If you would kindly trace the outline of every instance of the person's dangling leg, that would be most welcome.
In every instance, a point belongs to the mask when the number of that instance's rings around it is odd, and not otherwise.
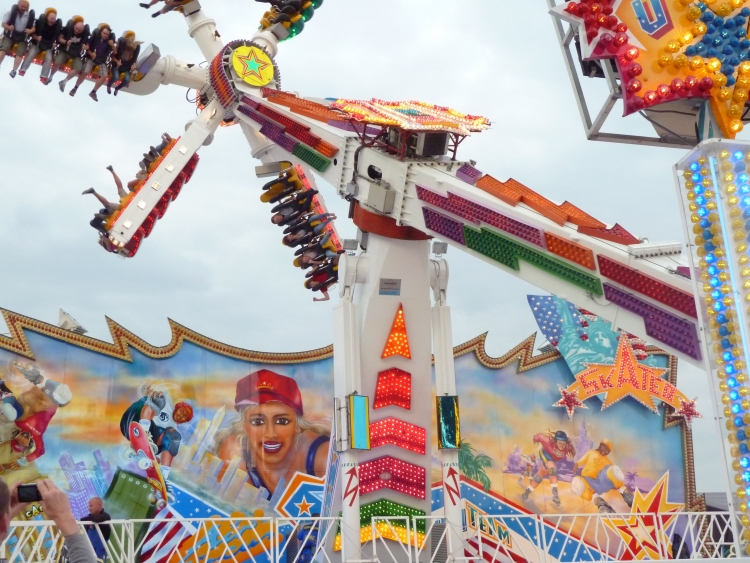
[[[322,247],[326,245],[330,239],[332,234],[331,231],[328,231],[319,242],[320,246]]]
[[[86,73],[79,73],[74,88],[77,91],[78,88],[82,85],[86,78]]]
[[[19,74],[23,77],[30,67],[33,61],[40,52],[39,46],[32,44],[28,50],[21,66]]]
[[[54,76],[61,66],[69,60],[69,56],[66,51],[60,50],[54,58],[50,73],[48,79],[48,83],[51,82]]]
[[[107,90],[108,94],[112,94],[112,90],[111,89],[114,84],[118,80],[120,75],[120,71],[119,68],[117,69],[113,69],[112,74],[110,78],[107,83]]]
[[[18,43],[17,48],[16,55],[14,60],[13,69],[11,76],[15,76],[15,75],[22,63],[27,49],[27,44],[25,40]]]
[[[82,192],[82,195],[92,194],[96,197],[103,206],[107,209],[113,207],[111,203],[102,196],[96,192],[93,187]]]
[[[121,198],[125,197],[127,194],[119,177],[115,172],[111,165],[106,167],[111,173],[115,182],[117,188],[118,194]]]
[[[75,69],[71,69],[66,78],[59,82],[59,85],[61,92],[64,92],[67,84],[69,81],[77,77],[80,73],[80,71]],[[75,96],[75,92],[77,91],[77,87],[74,87],[70,94],[71,96]]]
[[[119,91],[125,87],[129,85],[131,78],[131,74],[130,70],[128,70],[123,73],[123,77],[120,83],[115,89],[114,95],[116,96]]]
[[[54,52],[52,48],[51,48],[46,51],[45,57],[40,76],[40,81],[47,86],[50,82],[50,75],[51,69],[53,62],[54,56]]]
[[[314,227],[313,228],[313,233],[316,235],[320,234],[327,226],[331,221],[331,219],[327,219]]]

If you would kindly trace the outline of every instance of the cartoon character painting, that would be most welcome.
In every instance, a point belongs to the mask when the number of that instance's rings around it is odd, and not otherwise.
[[[150,439],[152,446],[152,450],[158,461],[170,501],[174,499],[173,489],[169,481],[169,476],[173,460],[178,455],[182,441],[182,435],[176,427],[191,421],[193,417],[193,408],[186,399],[173,404],[167,386],[160,384],[149,384],[143,386],[140,392],[141,398],[132,404],[123,414],[120,423],[120,430],[123,436],[130,442],[130,426],[132,422],[138,423]]]
[[[602,439],[597,449],[588,450],[575,464],[581,471],[580,476],[574,477],[571,483],[571,492],[579,495],[585,500],[589,501],[593,500],[600,513],[615,513],[615,509],[601,496],[611,490],[617,490],[627,505],[632,506],[634,499],[633,493],[624,484],[624,475],[621,469],[610,461],[608,456],[613,450],[612,442],[607,439]]]
[[[529,485],[522,495],[522,500],[526,501],[534,490],[542,483],[544,477],[548,477],[552,490],[552,500],[557,506],[561,505],[558,489],[558,463],[566,459],[572,460],[575,456],[575,448],[564,431],[559,430],[554,433],[538,433],[533,438],[533,442],[540,445],[540,457],[542,465],[532,478]]]
[[[297,383],[293,378],[262,369],[239,380],[236,387],[235,407],[239,414],[227,429],[216,434],[215,446],[218,457],[228,463],[236,456],[241,456],[243,469],[248,472],[248,478],[256,488],[264,488],[272,495],[281,483],[289,483],[296,471],[321,477],[325,475],[330,437],[330,426],[323,423],[307,420],[304,415],[302,398]]]
[[[2,416],[0,423],[0,433],[7,443],[9,436],[11,441],[0,456],[0,468],[4,471],[12,471],[28,465],[45,454],[44,435],[58,408],[67,406],[72,399],[72,392],[66,384],[57,382],[43,376],[36,366],[15,362],[11,365],[23,377],[17,377],[10,373],[10,377],[0,383],[0,395],[3,405],[0,409]],[[16,418],[12,420],[14,413]]]

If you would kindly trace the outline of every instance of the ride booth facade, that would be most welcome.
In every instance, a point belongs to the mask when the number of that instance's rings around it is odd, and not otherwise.
[[[615,332],[608,322],[557,297],[529,296],[530,309],[549,344],[535,353],[533,334],[499,359],[484,352],[485,334],[454,349],[456,389],[450,396],[414,386],[409,359],[430,348],[414,340],[416,316],[407,296],[388,286],[378,307],[392,320],[381,334],[370,334],[373,356],[393,365],[376,373],[376,387],[331,403],[335,364],[332,347],[290,354],[255,352],[225,345],[172,322],[173,341],[163,347],[152,346],[110,320],[111,344],[3,310],[11,337],[0,336],[0,363],[3,367],[1,477],[9,483],[51,478],[68,493],[77,519],[88,514],[88,499],[99,496],[115,524],[105,550],[112,560],[163,563],[183,561],[332,561],[342,557],[347,529],[343,504],[358,499],[360,558],[400,561],[443,561],[460,558],[504,561],[665,559],[687,554],[717,557],[730,552],[738,539],[727,514],[706,515],[704,499],[695,492],[690,422],[699,413],[677,387],[677,359],[631,335]],[[57,545],[39,504],[30,506],[7,544],[7,558],[15,562],[57,558]],[[461,510],[462,529],[452,531],[446,516],[453,506]],[[409,415],[423,410],[431,414],[431,428],[412,423]],[[346,440],[361,454],[356,473],[350,469]],[[455,454],[457,469],[445,464],[444,451]]]

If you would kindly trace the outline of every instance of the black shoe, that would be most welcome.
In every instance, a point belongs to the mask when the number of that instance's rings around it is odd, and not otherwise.
[[[77,92],[77,88],[75,87],[70,91],[69,95],[72,97],[74,97],[75,96]]]
[[[150,8],[149,4],[145,3],[140,3],[139,6],[146,9]]]
[[[95,91],[91,91],[93,92],[90,92],[89,97],[91,97],[94,101],[98,102],[98,97],[96,92]]]
[[[15,78],[17,74],[16,70],[11,70],[9,74],[11,78]]]
[[[152,14],[152,18],[155,18],[159,16],[160,14],[161,16],[160,12],[155,12],[157,13]]]
[[[114,91],[114,96],[118,96],[117,95],[119,91],[119,90],[117,87]]]
[[[106,168],[108,171],[113,172],[114,170],[113,171],[113,167],[112,165],[108,165]]]

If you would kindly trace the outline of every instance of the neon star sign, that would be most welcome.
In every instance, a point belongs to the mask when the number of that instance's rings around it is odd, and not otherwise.
[[[695,409],[695,400],[691,401],[680,391],[662,376],[668,373],[666,369],[653,367],[639,363],[627,338],[621,335],[613,364],[587,363],[585,368],[575,376],[576,381],[567,388],[560,388],[561,399],[552,406],[565,407],[571,420],[576,408],[586,408],[583,402],[594,396],[602,396],[602,411],[627,397],[631,397],[655,413],[659,413],[655,399],[671,406],[689,423],[692,419],[700,416]]]

